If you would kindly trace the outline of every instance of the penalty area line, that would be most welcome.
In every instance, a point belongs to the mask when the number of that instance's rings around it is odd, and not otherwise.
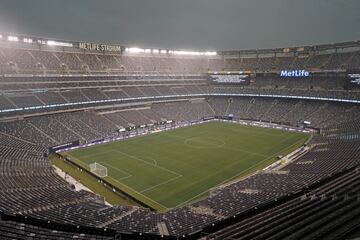
[[[183,175],[180,175],[175,177],[160,183],[145,189],[139,192],[141,193],[151,190],[160,186],[164,185],[177,179],[183,177]]]
[[[119,178],[117,179],[120,180],[121,180],[129,178],[133,176],[133,175],[127,172],[116,167],[110,165],[104,162],[99,162],[110,168],[115,169],[115,170],[126,174],[126,176]]]
[[[119,153],[134,159],[142,162],[148,165],[161,169],[161,170],[169,172],[177,176],[182,176],[182,175],[176,172],[166,168],[162,167],[161,166],[152,164],[147,161],[144,160],[139,157],[134,156],[118,150],[112,150],[117,152]]]

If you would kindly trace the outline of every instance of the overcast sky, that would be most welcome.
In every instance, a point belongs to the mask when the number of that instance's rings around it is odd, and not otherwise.
[[[107,43],[115,43],[130,46],[204,50],[251,49],[309,45],[323,43],[330,43],[360,39],[360,0],[0,0],[0,32],[11,33],[21,33],[52,38]]]

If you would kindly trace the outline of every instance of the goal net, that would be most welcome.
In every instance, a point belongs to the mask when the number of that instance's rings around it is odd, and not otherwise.
[[[94,162],[95,163],[89,164],[90,168],[90,171],[96,175],[102,178],[106,177],[107,175],[108,177],[107,167],[104,166],[98,163]]]

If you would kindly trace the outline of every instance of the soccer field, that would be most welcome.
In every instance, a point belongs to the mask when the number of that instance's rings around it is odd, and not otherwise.
[[[88,169],[90,164],[96,162],[108,167],[108,175],[106,179],[128,193],[158,210],[163,210],[184,205],[206,195],[209,189],[239,177],[249,174],[270,164],[275,161],[278,155],[284,155],[299,147],[308,139],[308,135],[300,133],[283,131],[267,128],[250,127],[237,124],[218,122],[212,122],[129,139],[76,150],[66,153],[75,161]]]

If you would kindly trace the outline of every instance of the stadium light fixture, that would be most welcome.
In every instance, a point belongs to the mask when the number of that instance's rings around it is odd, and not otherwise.
[[[46,41],[42,40],[38,39],[40,40],[37,40],[37,43],[45,45],[48,43]]]
[[[213,51],[206,51],[202,52],[198,51],[192,51],[174,50],[156,49],[146,49],[135,47],[131,47],[129,48],[125,48],[125,52],[134,53],[149,53],[160,54],[181,55],[200,56],[213,56],[217,55],[217,52]]]
[[[73,44],[71,43],[61,42],[50,40],[49,39],[46,43],[47,45],[52,46],[56,46],[69,47],[73,47]]]
[[[198,51],[179,51],[175,50],[177,51],[169,51],[170,54],[181,55],[199,56],[203,55],[208,56],[218,55],[217,54],[217,53],[213,51],[200,52]]]
[[[136,47],[130,47],[132,48],[127,48],[126,51],[130,53],[143,53],[144,51],[144,49]]]
[[[34,41],[32,39],[28,38],[24,38],[23,41],[25,43],[31,43]]]
[[[213,51],[208,51],[203,54],[209,56],[213,56],[217,55],[217,52]]]
[[[55,42],[50,40],[48,42],[47,40],[47,45],[52,46],[56,45],[55,44]]]
[[[18,42],[18,37],[14,36],[8,36],[8,41],[17,42]]]
[[[0,39],[2,39],[2,37],[4,36],[0,35]]]

